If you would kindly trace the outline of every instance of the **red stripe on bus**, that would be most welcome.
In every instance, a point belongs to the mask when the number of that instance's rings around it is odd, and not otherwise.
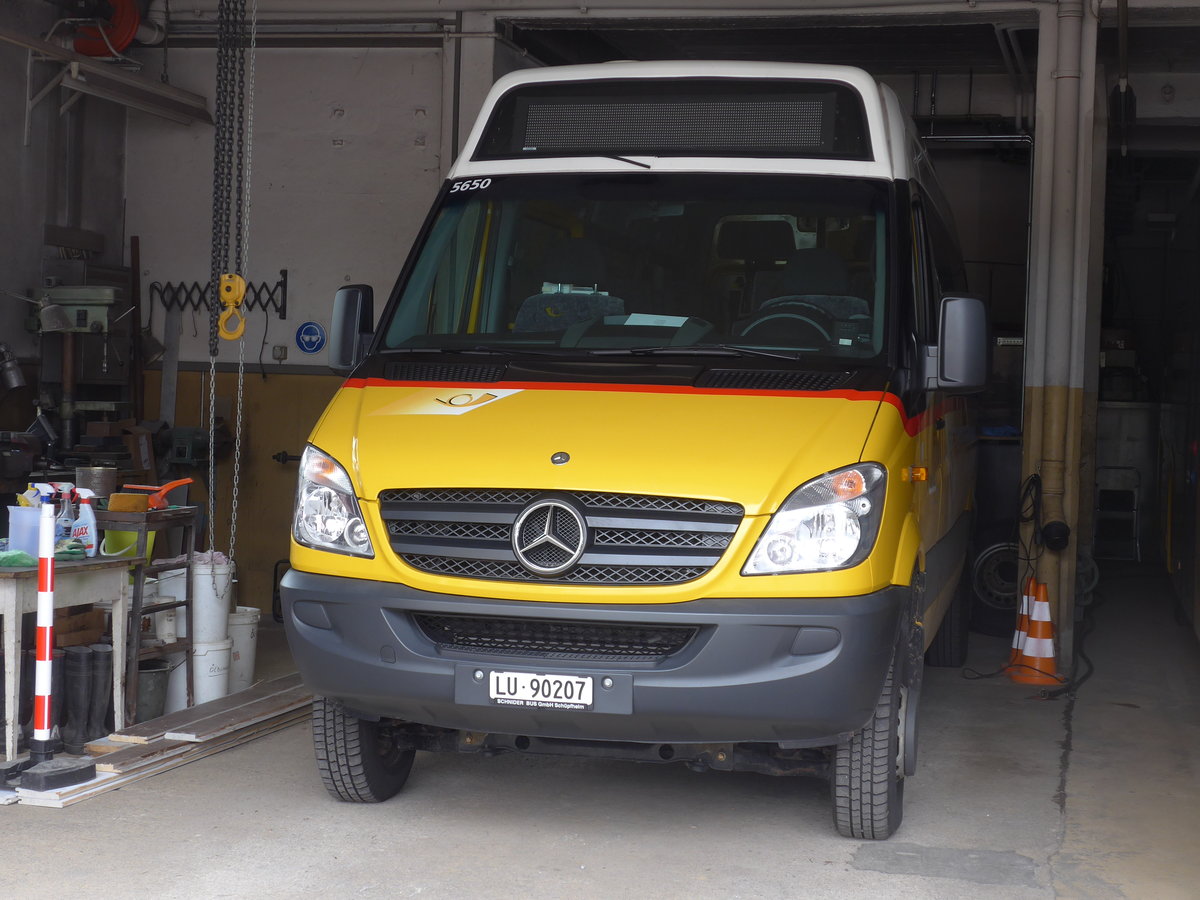
[[[860,402],[882,402],[892,405],[900,415],[910,436],[920,430],[916,425],[918,418],[910,419],[906,416],[901,400],[896,394],[880,391],[834,390],[826,391],[791,391],[715,388],[704,388],[682,385],[652,385],[605,383],[549,382],[503,382],[482,384],[473,382],[466,383],[444,382],[398,381],[380,378],[353,378],[345,380],[344,388],[390,387],[485,391],[489,389],[534,391],[561,391],[709,396],[774,397],[785,398],[829,398]]]

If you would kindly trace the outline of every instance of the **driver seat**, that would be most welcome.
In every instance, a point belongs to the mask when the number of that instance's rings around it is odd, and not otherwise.
[[[818,307],[835,319],[845,320],[870,314],[868,303],[860,297],[850,295],[850,277],[847,263],[841,254],[829,247],[815,247],[795,250],[788,258],[783,268],[776,277],[756,285],[756,307],[761,311],[784,304],[801,303]]]

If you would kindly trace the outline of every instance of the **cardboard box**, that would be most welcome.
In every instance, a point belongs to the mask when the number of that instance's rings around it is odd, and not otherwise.
[[[104,635],[107,625],[107,613],[103,610],[90,610],[85,612],[71,614],[64,610],[57,610],[54,626],[55,645],[59,648],[96,643]]]
[[[150,472],[156,471],[153,448],[153,433],[148,429],[140,425],[133,419],[125,419],[115,422],[94,421],[87,423],[85,433],[90,438],[110,438],[119,440],[131,457],[130,468]]]
[[[131,468],[151,471],[155,471],[155,465],[153,447],[153,435],[149,430],[141,426],[133,425],[126,427],[122,440],[131,457]]]

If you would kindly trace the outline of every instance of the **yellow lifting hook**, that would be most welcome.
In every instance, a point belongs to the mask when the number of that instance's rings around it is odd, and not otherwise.
[[[242,336],[245,328],[245,318],[241,311],[241,307],[246,291],[246,281],[238,274],[222,274],[219,279],[219,296],[225,308],[218,317],[218,333],[221,338],[227,340],[237,340]],[[231,327],[230,322],[236,319],[236,324]]]

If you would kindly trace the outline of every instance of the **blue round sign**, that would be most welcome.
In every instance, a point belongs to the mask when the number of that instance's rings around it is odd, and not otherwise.
[[[323,349],[327,340],[326,331],[320,323],[313,321],[309,321],[300,325],[296,332],[295,340],[298,347],[303,353],[314,354]]]

